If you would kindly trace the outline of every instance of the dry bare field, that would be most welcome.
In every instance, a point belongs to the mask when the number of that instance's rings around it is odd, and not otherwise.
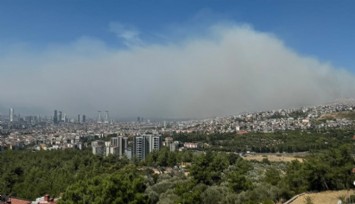
[[[339,197],[343,196],[348,197],[355,194],[355,190],[343,190],[341,191],[328,191],[316,193],[307,193],[301,196],[300,196],[292,202],[289,204],[305,204],[306,202],[307,197],[309,197],[314,204],[337,204]]]
[[[340,112],[324,114],[317,119],[320,120],[330,120],[339,119],[343,119],[343,118],[351,120],[355,120],[355,112],[346,111],[344,112]]]
[[[250,161],[251,160],[261,161],[266,158],[270,161],[273,162],[290,162],[294,160],[299,160],[297,161],[303,162],[303,159],[297,156],[289,154],[269,154],[248,154],[243,158]]]

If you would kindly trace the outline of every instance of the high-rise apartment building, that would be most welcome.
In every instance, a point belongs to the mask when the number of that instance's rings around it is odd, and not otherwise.
[[[92,142],[92,152],[94,155],[98,155],[101,156],[105,155],[105,142],[101,140],[96,141]]]
[[[98,140],[92,142],[92,150],[93,154],[101,156],[118,155],[116,156],[123,157],[126,153],[127,149],[128,139],[127,137],[119,136],[117,137],[112,137],[110,141],[106,141]],[[129,158],[131,158],[131,155],[125,155]]]
[[[148,141],[145,136],[136,136],[135,138],[134,136],[133,147],[133,152],[132,152],[134,157],[140,160],[144,160],[149,152],[149,145]]]
[[[118,154],[121,158],[125,153],[126,148],[127,150],[128,139],[127,137],[119,136],[117,137],[112,137],[111,140],[111,146],[113,147],[117,147],[117,156]]]
[[[144,135],[134,137],[133,146],[133,156],[140,160],[144,160],[149,153],[155,150],[160,150],[162,142],[161,135],[155,134],[142,134]]]
[[[150,135],[149,138],[149,152],[151,152],[155,150],[157,150],[157,151],[161,149],[162,143],[162,139],[160,138],[163,138],[159,135]]]

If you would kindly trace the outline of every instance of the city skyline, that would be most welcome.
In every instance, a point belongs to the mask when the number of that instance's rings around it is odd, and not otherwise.
[[[124,1],[108,1],[102,4],[95,1],[60,2],[30,1],[26,2],[13,1],[0,3],[0,24],[3,28],[0,38],[0,85],[2,89],[0,101],[0,113],[5,114],[11,106],[19,113],[52,115],[53,109],[64,110],[75,118],[79,113],[95,116],[97,110],[110,110],[111,118],[133,118],[140,116],[147,118],[203,118],[221,115],[230,115],[242,112],[315,105],[332,101],[339,98],[355,97],[355,70],[352,57],[354,38],[354,31],[351,20],[354,15],[351,11],[354,3],[350,1],[335,3],[331,1],[313,2],[300,1],[292,2],[271,1],[267,3],[260,1],[249,2],[245,1],[216,3],[215,1],[175,2],[136,2],[135,6]]]

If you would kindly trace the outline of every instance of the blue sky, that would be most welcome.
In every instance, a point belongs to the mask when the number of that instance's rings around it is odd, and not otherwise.
[[[123,117],[161,117],[170,118],[205,117],[234,114],[247,111],[265,110],[323,104],[341,98],[355,98],[355,70],[353,54],[355,47],[355,1],[347,0],[336,1],[318,0],[158,0],[95,0],[0,0],[0,115],[12,107],[18,112],[26,114],[52,114],[55,109],[74,115],[78,114],[95,115],[98,110],[109,110],[112,116]]]
[[[102,1],[84,0],[64,0],[60,1],[48,0],[0,0],[0,43],[3,45],[15,43],[26,43],[35,48],[40,48],[52,43],[58,44],[72,42],[83,36],[88,36],[102,40],[111,46],[121,46],[115,35],[109,29],[109,23],[118,22],[132,26],[139,30],[140,37],[148,41],[164,41],[157,36],[158,33],[171,33],[171,27],[183,27],[192,29],[220,21],[228,21],[251,24],[258,31],[273,33],[292,49],[303,55],[315,57],[324,61],[330,62],[337,67],[342,67],[355,73],[353,55],[355,48],[355,1],[347,0],[338,1],[332,0],[247,0],[243,1],[221,0],[181,0],[177,1],[169,0],[157,0],[145,1],[141,0],[121,1],[106,0]],[[183,33],[172,37],[184,37]],[[4,45],[1,52],[6,52]]]

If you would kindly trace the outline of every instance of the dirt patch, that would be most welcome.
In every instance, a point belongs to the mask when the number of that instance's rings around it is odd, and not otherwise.
[[[346,111],[344,112],[340,112],[324,114],[317,119],[320,120],[329,120],[342,119],[344,118],[350,120],[355,120],[355,112]]]
[[[328,191],[316,193],[307,193],[298,197],[292,202],[289,204],[305,204],[307,200],[307,198],[315,204],[337,204],[339,197],[343,197],[347,198],[351,195],[353,195],[355,194],[355,190],[343,190],[341,191]]]
[[[298,160],[299,162],[303,162],[303,159],[297,156],[287,155],[269,154],[249,154],[251,155],[247,155],[243,158],[245,159],[251,161],[249,160],[264,161],[262,160],[267,159],[271,162],[290,162],[294,160]]]

